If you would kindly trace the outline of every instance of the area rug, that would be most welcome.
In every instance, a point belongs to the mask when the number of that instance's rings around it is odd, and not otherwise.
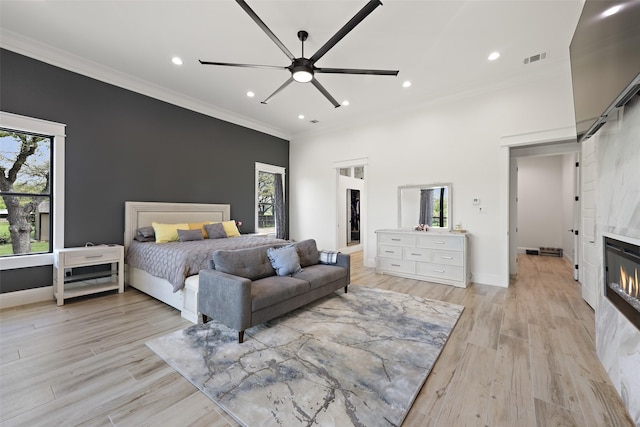
[[[237,344],[237,332],[213,321],[203,325],[196,325],[146,342],[147,346],[244,426],[399,426],[403,421],[463,310],[463,306],[360,286],[350,286],[348,294],[340,291],[279,318],[246,330],[244,344]]]

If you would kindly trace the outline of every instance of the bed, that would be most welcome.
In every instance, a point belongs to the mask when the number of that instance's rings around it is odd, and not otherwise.
[[[286,241],[266,236],[248,235],[219,239],[208,239],[190,242],[174,242],[158,244],[153,242],[139,242],[134,239],[139,228],[151,226],[152,222],[167,223],[191,223],[207,221],[218,222],[230,220],[230,204],[206,204],[126,201],[125,206],[125,230],[124,235],[125,257],[125,281],[127,285],[137,289],[179,310],[182,317],[194,323],[198,322],[197,302],[198,292],[198,270],[209,267],[208,263],[212,252],[218,249],[237,249],[282,243]]]

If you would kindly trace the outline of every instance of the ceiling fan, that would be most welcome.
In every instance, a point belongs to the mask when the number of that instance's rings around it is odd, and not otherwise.
[[[397,76],[399,70],[380,70],[333,68],[321,68],[315,66],[316,62],[322,58],[326,53],[353,29],[376,8],[382,4],[380,0],[371,0],[314,54],[309,58],[304,58],[304,42],[308,37],[308,33],[302,30],[297,33],[298,38],[302,43],[302,53],[301,57],[296,58],[275,35],[257,15],[244,0],[235,0],[245,11],[283,52],[291,60],[291,64],[287,66],[279,66],[244,64],[203,61],[198,61],[204,65],[212,65],[257,68],[278,69],[285,69],[291,71],[291,77],[261,103],[266,104],[276,95],[294,81],[303,83],[310,82],[337,108],[340,104],[335,99],[315,78],[315,73],[381,75]]]

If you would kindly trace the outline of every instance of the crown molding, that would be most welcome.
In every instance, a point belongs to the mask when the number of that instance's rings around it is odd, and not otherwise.
[[[69,71],[76,73],[144,95],[187,109],[251,129],[284,139],[289,140],[290,136],[287,132],[264,123],[255,121],[232,112],[184,95],[166,88],[113,69],[35,40],[4,29],[0,29],[0,47]]]

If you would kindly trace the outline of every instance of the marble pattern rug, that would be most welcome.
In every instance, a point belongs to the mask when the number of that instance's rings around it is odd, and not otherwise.
[[[237,332],[213,321],[203,325],[197,325],[148,341],[146,345],[214,401],[243,426],[399,426],[403,421],[463,310],[463,306],[362,286],[350,286],[348,294],[340,291],[281,317],[247,330],[243,344],[237,344]]]

